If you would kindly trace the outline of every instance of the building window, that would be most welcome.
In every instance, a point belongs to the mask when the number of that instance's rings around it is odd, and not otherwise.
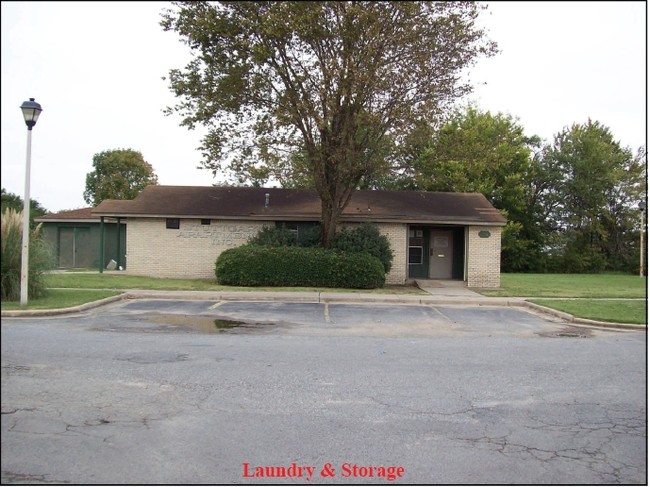
[[[284,228],[292,234],[296,242],[301,243],[310,243],[315,238],[314,236],[319,226],[319,222],[303,221],[298,222],[284,221],[276,221],[275,225],[278,228]]]
[[[166,228],[169,229],[179,229],[180,227],[180,219],[176,218],[167,218],[166,221]]]
[[[415,265],[423,264],[423,248],[421,247],[409,247],[409,254],[408,256],[409,262],[407,263],[412,264],[417,264]]]
[[[299,238],[299,227],[297,224],[293,223],[288,223],[287,222],[286,227],[294,236],[294,238],[297,242]]]
[[[424,248],[424,244],[423,231],[419,229],[416,230],[412,229],[409,232],[408,264],[419,265],[423,264]]]
[[[201,219],[201,225],[209,225],[211,224],[211,220],[209,219]]]

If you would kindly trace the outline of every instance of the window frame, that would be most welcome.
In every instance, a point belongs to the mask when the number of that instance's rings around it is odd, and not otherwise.
[[[180,229],[180,218],[166,218],[166,229]]]

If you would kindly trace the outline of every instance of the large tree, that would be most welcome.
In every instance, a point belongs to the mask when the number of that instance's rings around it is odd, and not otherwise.
[[[574,124],[556,135],[552,144],[547,147],[544,154],[546,167],[553,167],[557,175],[554,185],[541,195],[549,204],[549,219],[555,230],[555,250],[562,258],[562,268],[568,272],[597,272],[609,269],[631,270],[636,264],[636,244],[639,201],[645,201],[647,189],[645,151],[642,147],[635,156],[630,148],[623,147],[614,138],[609,128],[596,121],[589,120],[583,124]]]
[[[500,113],[492,114],[470,106],[465,109],[456,111],[448,121],[437,130],[429,126],[421,126],[411,134],[399,150],[395,164],[397,173],[390,185],[410,189],[431,191],[480,192],[509,219],[503,234],[502,268],[507,271],[524,271],[533,269],[543,243],[543,236],[540,231],[540,216],[531,187],[535,176],[533,154],[542,145],[539,137],[525,135],[523,127],[512,116]]]
[[[108,150],[93,155],[93,170],[86,177],[86,187],[84,193],[84,200],[89,204],[95,206],[105,199],[134,199],[147,185],[157,185],[157,178],[151,165],[145,161],[141,153],[131,149]]]
[[[21,197],[13,193],[7,192],[5,188],[1,188],[1,207],[0,212],[4,213],[6,209],[12,209],[17,212],[21,212],[23,208],[23,201]],[[30,227],[34,226],[33,219],[45,215],[48,211],[37,201],[30,198]]]
[[[166,111],[184,116],[182,124],[190,128],[202,123],[208,130],[202,144],[204,167],[216,173],[228,168],[241,180],[261,184],[274,175],[275,168],[291,168],[291,158],[296,156],[322,200],[322,242],[326,247],[333,237],[339,217],[361,180],[373,175],[386,165],[377,152],[387,136],[397,139],[421,121],[434,122],[454,100],[470,91],[470,86],[461,79],[479,56],[495,54],[496,47],[474,23],[482,7],[473,2],[368,2],[333,1],[307,2],[175,2],[175,8],[165,11],[161,24],[166,31],[176,31],[190,48],[194,59],[183,69],[170,70],[170,88],[182,101]]]

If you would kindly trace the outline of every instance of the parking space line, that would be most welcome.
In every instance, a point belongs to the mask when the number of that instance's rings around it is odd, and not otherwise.
[[[448,316],[437,308],[433,306],[428,306],[432,309],[437,313],[447,320],[453,323],[455,321]]]
[[[330,322],[329,303],[327,302],[325,303],[324,304],[324,315],[325,321],[326,323],[330,323],[331,321]]]
[[[217,308],[226,302],[224,301],[218,301],[218,302],[208,308],[210,310],[216,309]]]

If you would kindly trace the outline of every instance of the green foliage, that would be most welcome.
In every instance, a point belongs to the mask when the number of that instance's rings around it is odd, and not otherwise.
[[[0,213],[4,213],[6,209],[11,208],[17,212],[21,212],[23,208],[23,201],[21,197],[12,193],[8,193],[5,188],[1,188],[1,202]],[[30,198],[30,228],[34,228],[34,218],[36,218],[45,215],[48,211],[37,201]]]
[[[22,242],[23,214],[10,208],[2,212],[1,229],[1,300],[15,301],[20,299],[22,248]],[[46,292],[46,286],[44,280],[44,272],[52,267],[52,257],[45,243],[40,237],[40,223],[30,234],[29,252],[28,287],[28,298],[35,298],[42,297]]]
[[[381,261],[386,273],[390,271],[394,255],[387,237],[381,234],[376,224],[367,222],[351,227],[343,227],[331,243],[331,248],[344,252],[352,253],[365,252],[377,258]],[[318,225],[302,231],[298,242],[295,233],[284,226],[269,227],[262,228],[248,243],[254,245],[277,247],[287,246],[320,247],[320,232]]]
[[[502,270],[507,271],[529,271],[536,268],[544,237],[538,226],[540,215],[536,206],[535,193],[531,188],[534,171],[532,153],[541,143],[538,137],[525,136],[523,128],[513,117],[500,113],[494,115],[469,106],[465,110],[456,112],[447,123],[436,130],[427,125],[418,126],[406,140],[397,155],[402,178],[396,178],[404,189],[413,189],[429,191],[474,192],[482,193],[498,209],[506,215],[511,225],[504,232],[504,243],[502,251]]]
[[[378,259],[366,253],[347,253],[330,249],[293,247],[268,247],[252,245],[244,245],[223,251],[218,257],[215,267],[216,278],[219,284],[241,286],[312,286],[368,289],[383,287],[385,280],[384,267]]]
[[[194,58],[184,69],[172,69],[169,76],[171,89],[182,100],[166,113],[181,113],[183,124],[192,130],[199,123],[208,129],[201,148],[204,155],[203,166],[216,174],[228,170],[240,180],[260,184],[268,177],[313,185],[322,199],[322,242],[327,248],[351,193],[363,179],[375,176],[387,167],[382,153],[387,135],[405,135],[417,121],[437,119],[455,100],[472,90],[462,73],[480,57],[493,55],[497,50],[474,21],[483,7],[473,2],[354,2],[326,1],[318,2],[178,2],[162,16],[163,30],[177,32],[190,48]]]
[[[539,270],[543,264],[542,260],[539,254],[536,242],[524,236],[523,223],[517,222],[509,221],[502,231],[502,269],[506,272],[524,272],[533,269]]]
[[[248,244],[256,245],[276,247],[297,245],[303,247],[320,247],[320,227],[316,225],[311,226],[299,224],[299,232],[296,238],[296,232],[291,230],[286,225],[282,224],[274,226],[267,226],[263,228],[254,236],[248,240]]]
[[[385,235],[381,235],[376,224],[365,222],[353,228],[343,227],[336,236],[331,247],[341,251],[348,252],[365,252],[379,259],[384,267],[384,271],[388,273],[392,267],[393,253],[388,239]]]
[[[502,272],[598,272],[616,270],[631,272],[638,269],[639,255],[639,202],[644,201],[647,193],[645,161],[645,148],[640,148],[636,155],[616,142],[607,127],[590,120],[584,125],[575,124],[556,135],[553,144],[543,145],[538,137],[525,135],[522,127],[510,115],[492,114],[470,107],[458,112],[437,130],[429,125],[417,125],[393,155],[394,176],[378,186],[387,189],[411,189],[433,191],[480,192],[509,219],[502,235]]]
[[[559,175],[548,189],[548,220],[555,233],[550,250],[559,258],[563,272],[600,272],[608,270],[638,270],[639,253],[638,244],[639,201],[645,200],[647,191],[645,163],[645,150],[640,150],[635,157],[630,149],[621,147],[614,139],[609,129],[599,123],[590,120],[584,124],[575,124],[556,135],[553,144],[546,149],[544,155],[546,167],[552,166]]]
[[[130,149],[115,149],[101,152],[93,156],[93,171],[86,175],[86,186],[83,197],[86,203],[95,206],[105,199],[133,199],[149,185],[158,185],[152,166],[144,160],[140,152]]]
[[[284,226],[265,226],[254,236],[249,239],[248,243],[252,245],[263,246],[277,247],[297,245],[296,235]]]

